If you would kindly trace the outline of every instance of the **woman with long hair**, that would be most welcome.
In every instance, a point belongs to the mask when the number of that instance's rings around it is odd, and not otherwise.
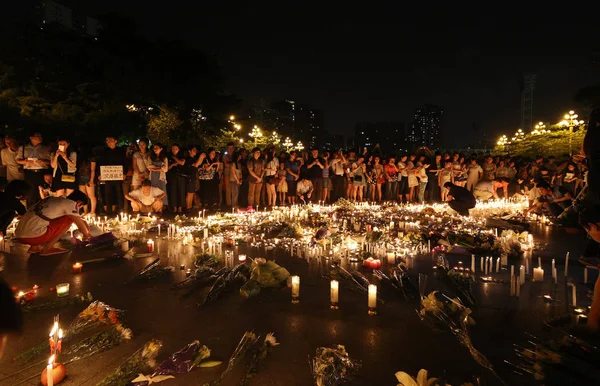
[[[149,177],[149,172],[147,168],[147,159],[150,155],[148,147],[149,145],[149,140],[146,138],[140,138],[138,141],[138,150],[133,153],[133,176],[131,186],[132,191],[137,189],[141,187],[143,181]]]
[[[67,196],[73,192],[77,187],[76,178],[75,174],[77,170],[77,153],[71,148],[68,140],[61,138],[58,142],[58,149],[51,158],[51,165],[53,169],[53,175],[52,190],[58,197],[63,196]]]
[[[279,167],[279,159],[275,155],[275,148],[271,147],[265,151],[265,159],[266,163],[265,170],[265,187],[267,195],[266,206],[271,207],[276,206],[277,196],[276,190],[276,186],[278,183],[277,175]]]
[[[97,200],[95,190],[96,168],[96,159],[90,147],[85,146],[80,149],[80,153],[78,159],[79,164],[77,168],[77,177],[79,186],[79,190],[86,194],[88,197],[90,204],[88,209],[88,205],[84,205],[84,213],[94,215],[96,210]]]
[[[198,182],[198,166],[196,163],[198,159],[198,148],[194,145],[188,145],[188,154],[185,166],[189,177],[186,181],[186,207],[187,211],[191,211],[194,206],[194,201],[197,197],[196,193],[199,189]]]
[[[163,143],[155,143],[152,147],[152,151],[147,161],[147,168],[150,172],[150,178],[152,186],[160,189],[166,193],[167,191],[166,187],[167,183],[166,174],[168,170],[168,160],[166,156]],[[168,206],[168,195],[166,194],[163,199],[163,206]]]
[[[201,166],[200,167],[204,169],[204,173],[209,173],[213,176],[208,179],[203,180],[201,184],[202,196],[202,204],[207,208],[217,208],[219,201],[219,177],[218,170],[219,162],[215,148],[210,148],[207,152],[208,155],[204,158]]]

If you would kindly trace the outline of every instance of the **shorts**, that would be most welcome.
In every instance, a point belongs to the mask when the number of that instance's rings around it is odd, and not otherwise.
[[[323,183],[323,188],[326,189],[331,189],[332,187],[332,183],[330,178],[329,177],[325,177],[322,179]]]
[[[286,181],[288,189],[288,194],[294,196],[295,196],[297,191],[296,189],[297,185],[297,181],[295,180],[288,180]]]
[[[30,245],[43,245],[47,243],[54,238],[67,232],[73,223],[72,217],[68,216],[61,216],[61,217],[51,220],[48,225],[46,232],[41,236],[25,238],[19,238],[17,239],[20,243]]]
[[[186,181],[186,193],[195,193],[197,189],[196,188],[197,183],[197,179],[193,178],[188,178]]]
[[[90,181],[91,180],[91,176],[81,176],[81,174],[78,178],[78,185],[81,186],[87,185]]]

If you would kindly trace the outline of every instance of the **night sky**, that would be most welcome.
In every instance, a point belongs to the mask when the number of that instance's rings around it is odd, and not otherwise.
[[[329,8],[306,1],[256,2],[249,6],[226,1],[189,5],[177,0],[157,3],[134,0],[91,1],[90,13],[119,12],[134,18],[141,35],[152,38],[182,39],[203,50],[216,54],[227,80],[227,90],[250,102],[290,99],[310,104],[325,111],[327,131],[352,134],[356,122],[397,120],[410,123],[415,107],[426,102],[444,107],[444,143],[448,146],[464,146],[488,132],[494,140],[500,132],[512,133],[520,125],[520,103],[519,82],[524,71],[532,71],[538,74],[534,103],[534,120],[557,122],[565,111],[576,108],[572,98],[580,87],[600,81],[600,66],[592,67],[591,55],[598,46],[597,32],[600,21],[585,21],[586,8],[574,9],[569,17],[568,8],[534,11],[517,8],[503,10],[490,8],[462,10],[436,7],[433,2],[427,2],[427,8],[400,7],[401,2],[379,3],[396,5],[377,6],[377,1],[361,2],[359,7],[340,2],[340,7]],[[474,123],[481,128],[479,134],[473,134]]]

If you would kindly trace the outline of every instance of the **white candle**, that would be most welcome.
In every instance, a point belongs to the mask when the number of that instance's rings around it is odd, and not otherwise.
[[[586,266],[584,269],[584,284],[587,284],[588,280],[588,269]]]
[[[47,369],[47,385],[50,386],[54,386],[53,371],[54,354],[49,359]]]
[[[485,269],[484,274],[487,275],[488,273],[488,269],[489,263],[488,265],[489,261],[489,257],[486,257],[485,264]]]
[[[481,272],[484,272],[484,257],[480,257],[480,264]]]
[[[299,301],[299,297],[300,277],[298,276],[292,276],[291,281],[292,286],[291,290],[292,300],[293,303],[298,303]]]
[[[569,252],[566,253],[565,262],[565,277],[567,277],[568,273],[569,254]]]
[[[161,232],[161,224],[160,221],[157,225],[158,231],[158,236],[160,236]]]
[[[544,270],[540,267],[536,268],[534,268],[533,273],[533,280],[536,281],[543,282]]]
[[[524,277],[522,277],[520,276],[516,281],[516,296],[519,297],[520,297],[520,289],[521,285],[524,281]]]
[[[538,267],[541,267],[542,263],[541,265],[541,257],[538,257]]]
[[[520,280],[520,284],[524,284],[525,280],[525,268],[522,264],[520,267],[520,274],[519,276]]]
[[[339,282],[336,280],[331,280],[330,285],[330,299],[332,308],[337,306],[337,305],[339,301]]]
[[[552,271],[556,270],[555,269],[555,259],[552,259]]]
[[[207,239],[208,237],[208,227],[206,227],[203,232],[204,234],[204,238]]]
[[[554,282],[556,285],[557,283],[557,269],[555,268],[553,268],[552,271]]]
[[[246,262],[247,256],[244,254],[240,254],[238,257],[239,262],[243,263]]]
[[[489,258],[489,262],[488,273],[492,273],[493,271],[493,257],[490,256]]]
[[[395,264],[395,253],[393,252],[387,252],[387,256],[388,264]]]
[[[499,273],[500,269],[500,258],[497,258],[496,263],[496,272]]]
[[[569,284],[567,285],[572,287],[572,305],[574,308],[577,304],[576,295],[577,295],[576,291],[576,287],[574,283],[567,283]]]
[[[121,249],[123,252],[127,252],[129,249],[129,242],[130,241],[126,240],[124,241],[123,241],[121,245]]]
[[[371,283],[368,287],[368,302],[369,314],[374,314],[376,313],[377,299],[377,286]]]
[[[472,254],[471,265],[471,269],[472,273],[475,273],[475,256],[476,255]]]

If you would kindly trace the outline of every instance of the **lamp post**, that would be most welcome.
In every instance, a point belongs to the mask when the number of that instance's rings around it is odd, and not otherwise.
[[[248,135],[254,139],[254,145],[256,148],[258,138],[262,137],[263,135],[259,127],[255,125],[254,126],[251,133]]]
[[[568,126],[569,128],[569,155],[572,156],[572,136],[574,127],[576,126],[578,127],[584,124],[584,120],[577,120],[578,116],[572,109],[569,113],[564,116],[565,120],[559,123],[563,126]]]
[[[296,144],[296,149],[297,147],[298,151],[302,152],[302,151],[304,148],[304,146],[301,141],[298,141],[297,146]]]
[[[273,145],[279,145],[281,141],[281,137],[278,135],[277,131],[273,131],[273,133],[271,137],[271,141]]]
[[[283,145],[286,149],[286,151],[288,154],[290,149],[293,145],[293,144],[290,138],[288,136],[284,141]]]

